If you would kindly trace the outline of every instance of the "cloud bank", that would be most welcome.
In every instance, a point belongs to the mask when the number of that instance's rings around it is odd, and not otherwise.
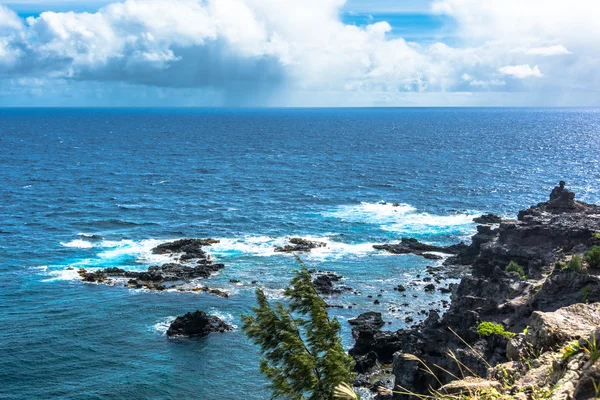
[[[557,103],[583,91],[581,99],[595,99],[600,86],[600,46],[596,39],[600,34],[600,27],[593,15],[600,15],[600,3],[581,0],[530,0],[526,2],[518,0],[441,0],[433,3],[431,12],[454,20],[456,26],[452,42],[411,42],[395,35],[389,22],[379,22],[364,26],[345,25],[339,17],[345,0],[128,0],[109,4],[95,12],[47,12],[24,19],[0,4],[0,100],[17,91],[47,99],[69,91],[70,87],[102,94],[101,86],[154,95],[155,99],[183,92],[204,104],[285,105],[396,105],[426,102],[436,94],[450,104],[466,97],[490,102],[493,93],[502,93],[498,98],[505,102],[507,92],[530,99],[552,93]]]

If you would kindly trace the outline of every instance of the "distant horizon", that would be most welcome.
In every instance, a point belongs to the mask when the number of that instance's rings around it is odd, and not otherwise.
[[[0,107],[161,107],[164,103],[177,107],[326,108],[337,107],[600,107],[600,44],[594,39],[600,36],[600,26],[594,17],[600,13],[600,3],[587,0],[533,0],[525,2],[517,0],[311,0],[300,3],[292,0],[94,0],[79,2],[71,0],[9,0],[0,3]]]

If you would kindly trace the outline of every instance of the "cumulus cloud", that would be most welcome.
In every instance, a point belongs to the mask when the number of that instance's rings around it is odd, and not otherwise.
[[[561,91],[600,89],[597,66],[600,62],[600,46],[595,39],[600,33],[600,26],[592,16],[600,12],[600,5],[582,0],[528,0],[441,0],[434,2],[432,11],[453,18],[458,39],[452,46],[443,42],[413,43],[393,34],[393,27],[387,22],[378,22],[363,26],[344,24],[339,17],[345,0],[126,0],[109,4],[95,12],[47,12],[22,20],[8,8],[0,6],[0,79],[22,82],[60,82],[63,88],[73,82],[104,82],[157,88],[194,89],[224,92],[226,98],[246,97],[263,100],[268,93],[276,93],[282,104],[292,104],[306,92],[303,105],[320,96],[334,105],[354,96],[368,103],[404,101],[406,93]],[[544,76],[550,79],[531,80]]]
[[[572,53],[568,49],[561,45],[554,45],[552,46],[548,46],[531,48],[526,50],[526,54],[535,55],[547,56],[566,55]]]
[[[528,65],[515,65],[513,66],[506,66],[499,68],[499,72],[504,75],[508,75],[520,79],[522,79],[534,77],[539,78],[543,76],[538,66],[537,65],[532,68]]]

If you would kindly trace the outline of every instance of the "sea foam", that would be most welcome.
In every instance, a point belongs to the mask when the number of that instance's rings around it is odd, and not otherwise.
[[[77,239],[66,243],[62,242],[60,244],[65,247],[74,248],[88,249],[94,247],[94,245],[88,241],[79,239]]]
[[[461,233],[466,233],[471,231],[474,225],[473,218],[481,214],[474,212],[455,213],[448,215],[437,215],[424,212],[417,212],[416,208],[408,204],[392,204],[383,202],[375,203],[368,203],[364,202],[358,205],[344,205],[333,211],[323,213],[322,216],[337,218],[343,221],[379,225],[381,229],[397,233],[401,235],[426,235]]]

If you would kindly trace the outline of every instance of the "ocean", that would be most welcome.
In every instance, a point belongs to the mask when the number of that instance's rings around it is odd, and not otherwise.
[[[326,301],[346,308],[330,308],[330,314],[340,319],[345,348],[353,346],[348,319],[370,310],[382,313],[388,329],[405,328],[407,315],[417,322],[426,317],[420,311],[440,308],[449,295],[423,292],[427,267],[439,263],[412,255],[392,255],[372,249],[373,244],[392,243],[409,236],[435,245],[468,241],[476,228],[471,218],[489,212],[512,217],[521,209],[545,200],[559,180],[564,180],[580,201],[600,203],[600,109],[546,109],[377,108],[356,109],[0,109],[0,399],[264,399],[270,395],[258,370],[259,354],[240,330],[240,314],[251,312],[256,287],[263,287],[270,299],[277,302],[298,264],[293,256],[272,251],[292,236],[324,241],[327,246],[299,256],[308,267],[337,273],[360,294],[344,293]],[[231,294],[229,298],[197,293],[160,292],[82,283],[75,269],[112,267],[141,270],[164,260],[150,252],[160,242],[187,237],[210,237],[221,241],[207,250],[226,268],[203,283]],[[168,339],[165,330],[175,317],[200,308],[238,327],[233,331],[200,339]],[[399,284],[407,285],[406,298],[392,289]]]

